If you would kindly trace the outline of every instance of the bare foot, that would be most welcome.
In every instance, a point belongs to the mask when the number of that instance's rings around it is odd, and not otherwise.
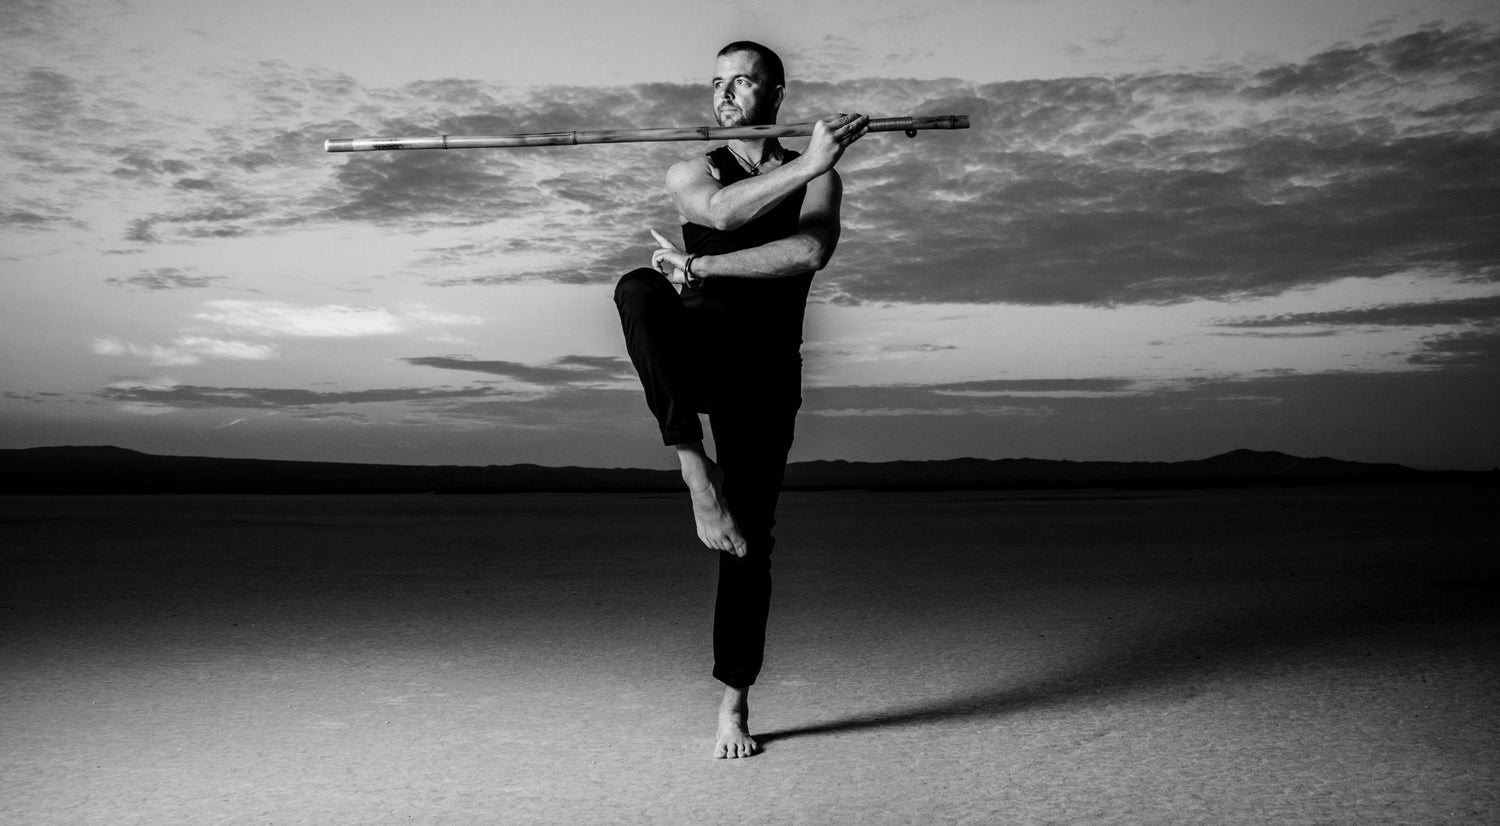
[[[748,688],[740,689],[727,686],[719,714],[717,737],[714,755],[715,759],[750,757],[760,752],[760,746],[748,733]]]
[[[703,453],[700,442],[696,450],[680,448],[679,453],[682,463],[682,474],[691,496],[697,533],[704,546],[743,558],[747,551],[747,544],[722,495],[723,474],[719,467]]]

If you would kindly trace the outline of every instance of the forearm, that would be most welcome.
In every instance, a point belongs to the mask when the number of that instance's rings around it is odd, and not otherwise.
[[[718,190],[708,200],[706,207],[708,225],[720,230],[734,230],[766,213],[787,197],[825,172],[799,158],[764,174],[750,177]]]
[[[827,263],[832,251],[828,244],[814,232],[802,232],[797,234],[753,248],[720,255],[702,255],[694,257],[692,264],[693,275],[698,278],[709,279],[720,277],[761,278],[780,278],[822,269]]]

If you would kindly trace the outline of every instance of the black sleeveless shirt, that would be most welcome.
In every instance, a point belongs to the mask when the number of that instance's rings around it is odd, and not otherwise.
[[[774,278],[715,277],[704,279],[698,288],[684,287],[683,300],[690,305],[698,305],[724,315],[726,321],[753,324],[753,330],[768,335],[769,342],[799,347],[806,301],[814,273],[809,272]],[[735,230],[719,230],[689,222],[681,225],[686,252],[707,256],[739,251],[791,236],[797,232],[805,190],[804,186],[789,195],[770,210]],[[750,176],[725,145],[706,154],[719,172],[719,182],[726,187]],[[796,152],[784,150],[784,163],[799,157]]]

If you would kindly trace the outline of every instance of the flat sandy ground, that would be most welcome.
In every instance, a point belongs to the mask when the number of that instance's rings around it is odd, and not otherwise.
[[[714,554],[695,546],[686,498],[648,495],[0,498],[0,820],[7,824],[762,823],[1500,823],[1500,593],[1495,488],[1203,491],[1130,494],[789,494],[783,499],[769,663],[753,695],[753,726],[767,750],[749,761],[710,759],[717,686],[707,674]]]

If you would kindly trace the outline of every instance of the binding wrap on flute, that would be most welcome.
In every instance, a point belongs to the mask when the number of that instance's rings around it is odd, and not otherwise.
[[[325,141],[325,152],[344,152],[431,149],[503,148],[614,143],[674,141],[704,141],[798,137],[811,136],[814,123],[804,123],[730,127],[694,127],[580,131],[522,134],[499,136],[456,136],[444,135],[436,137],[331,139]],[[868,132],[900,131],[913,138],[920,130],[949,130],[970,128],[966,115],[944,115],[883,118],[870,118]]]

